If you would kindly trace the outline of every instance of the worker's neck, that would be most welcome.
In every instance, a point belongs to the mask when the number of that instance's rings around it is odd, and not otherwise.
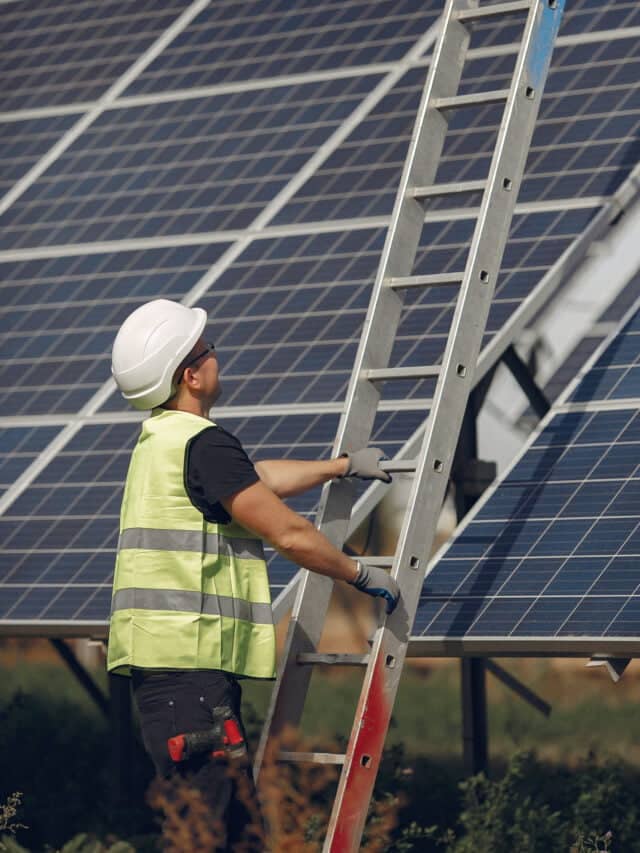
[[[179,398],[169,401],[165,404],[164,408],[176,411],[182,411],[197,415],[208,419],[211,406],[210,401],[196,398],[190,395],[186,395],[183,399]]]

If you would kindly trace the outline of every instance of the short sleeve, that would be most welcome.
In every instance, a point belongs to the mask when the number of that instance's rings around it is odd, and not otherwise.
[[[191,501],[203,514],[206,520],[219,523],[230,523],[231,517],[222,506],[220,500],[258,481],[259,477],[253,464],[237,438],[218,425],[213,425],[194,436],[187,444],[185,455],[185,487]]]

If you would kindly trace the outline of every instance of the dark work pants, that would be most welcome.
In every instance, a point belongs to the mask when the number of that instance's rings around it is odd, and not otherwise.
[[[251,821],[251,814],[242,798],[237,796],[237,772],[245,775],[248,784],[242,784],[246,796],[247,789],[255,805],[254,820],[257,808],[257,798],[251,775],[250,762],[231,773],[225,760],[213,759],[205,753],[175,764],[168,753],[167,740],[175,735],[208,730],[213,726],[213,707],[227,706],[233,712],[244,734],[240,715],[241,689],[237,680],[231,675],[218,670],[155,671],[134,669],[132,673],[133,688],[145,747],[153,761],[158,775],[167,779],[180,775],[201,792],[211,810],[213,818],[222,822],[227,832],[227,850],[232,851],[236,845],[246,840],[245,829]]]

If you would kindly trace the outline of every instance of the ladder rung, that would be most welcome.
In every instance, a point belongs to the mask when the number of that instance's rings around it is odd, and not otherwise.
[[[379,411],[391,411],[395,412],[402,411],[429,411],[433,406],[434,402],[433,398],[426,398],[411,397],[400,400],[383,400],[379,407]]]
[[[502,89],[482,92],[435,99],[432,103],[433,107],[441,111],[466,107],[479,106],[506,101],[510,93],[510,89]]]
[[[460,10],[453,13],[453,18],[460,21],[469,22],[494,16],[505,15],[528,11],[531,5],[531,0],[513,0],[512,2],[508,2],[481,7]]]
[[[382,461],[379,463],[381,469],[389,473],[400,472],[414,472],[416,469],[416,460],[392,460],[390,461]]]
[[[304,664],[339,665],[348,666],[366,666],[369,661],[369,655],[365,654],[327,653],[300,653],[297,657],[297,664]],[[363,559],[362,562],[369,562]]]
[[[371,369],[363,371],[363,376],[371,381],[380,381],[390,379],[404,379],[437,377],[441,371],[441,366],[413,366],[411,367],[383,368],[379,369]]]
[[[408,190],[408,195],[417,199],[475,192],[484,191],[486,182],[482,180],[480,181],[474,181],[460,182],[441,184],[436,184],[429,186],[416,186]]]
[[[420,275],[400,277],[392,277],[384,280],[385,286],[395,289],[423,286],[439,286],[460,285],[463,279],[464,273],[449,273],[451,274],[431,275]]]
[[[357,559],[366,565],[370,565],[383,568],[391,568],[394,560],[394,555],[382,556],[378,556],[378,557],[366,555]]]
[[[327,753],[310,753],[298,752],[280,751],[278,758],[279,761],[284,761],[298,763],[335,764],[335,765],[344,764],[346,757],[344,754]]]

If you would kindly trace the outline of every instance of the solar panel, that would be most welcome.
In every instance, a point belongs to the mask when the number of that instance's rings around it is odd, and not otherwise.
[[[81,133],[1,204],[0,362],[6,428],[54,429],[36,467],[24,455],[26,488],[9,485],[0,504],[6,510],[0,524],[12,549],[2,554],[0,624],[31,626],[50,619],[105,626],[124,459],[137,428],[108,377],[109,350],[121,318],[142,302],[161,295],[205,306],[223,370],[225,420],[256,453],[329,453],[380,253],[386,224],[434,39],[441,0],[388,2],[212,3],[178,3],[36,4],[35,0],[0,10],[14,49],[4,62],[7,83],[3,131],[6,192],[80,119],[87,117]],[[574,2],[566,17],[520,203],[511,233],[484,343],[485,349],[502,334],[543,276],[561,267],[614,189],[629,176],[638,135],[636,3]],[[453,306],[446,293],[431,291],[408,297],[392,361],[400,366],[437,361],[444,346]],[[477,196],[451,213],[435,201],[428,212],[416,273],[460,270],[464,266]],[[489,107],[453,118],[442,180],[479,176],[487,166],[498,113]],[[420,423],[433,386],[426,382],[386,389],[374,439],[391,453],[399,449]],[[513,65],[516,24],[479,28],[464,88],[468,91],[503,86]],[[293,567],[271,562],[274,594],[290,579]],[[164,41],[147,63],[137,63],[162,32]],[[317,494],[295,504],[312,515]],[[183,11],[194,19],[168,31]],[[47,75],[39,77],[33,63],[42,64],[47,56]],[[119,94],[96,102],[114,84]],[[86,553],[89,542],[101,544],[93,556]]]
[[[485,649],[485,653],[581,650],[586,653],[613,648],[617,641],[632,638],[637,645],[640,634],[637,618],[640,586],[637,570],[640,547],[640,415],[637,402],[640,397],[640,376],[632,370],[640,357],[640,308],[636,305],[631,316],[590,365],[576,386],[581,391],[564,394],[557,408],[552,410],[507,475],[481,500],[427,574],[413,631],[417,645],[425,652],[432,648]],[[602,375],[612,371],[625,371],[614,381],[602,383]]]
[[[634,303],[640,290],[640,273],[638,273],[624,286],[617,296],[602,313],[594,325],[576,345],[544,385],[544,393],[548,401],[555,401],[571,382],[611,332],[622,320]],[[528,407],[522,418],[530,419],[535,418],[534,425],[538,420]]]
[[[386,232],[382,228],[339,231],[257,240],[219,277],[211,291],[197,303],[210,312],[207,333],[219,350],[225,391],[224,405],[320,404],[344,399]],[[552,266],[584,228],[593,210],[566,212],[554,211],[515,217],[486,332],[485,344],[500,330],[535,282]],[[450,295],[441,288],[408,295],[391,359],[394,364],[405,366],[437,362],[443,352],[453,310]],[[428,223],[416,267],[417,274],[463,270],[473,226],[470,220]],[[402,381],[383,393],[383,399],[412,400],[424,411],[424,399],[432,396],[435,384],[431,380],[420,383]],[[127,408],[121,397],[114,393],[103,408],[110,410]]]
[[[573,391],[569,399],[573,402],[596,401],[609,401],[629,399],[640,400],[640,316],[636,315],[625,326],[614,342],[609,345],[593,367]]]
[[[636,85],[640,72],[640,47],[636,38],[560,47],[554,53],[519,197],[524,202],[605,195],[614,191],[637,161],[637,140],[640,121],[640,94]],[[329,216],[358,217],[390,214],[424,82],[425,69],[412,68],[301,189],[274,220],[279,223],[323,220]],[[486,177],[501,115],[499,106],[484,106],[477,109],[460,111],[450,123],[438,180],[445,181],[474,180]],[[460,92],[468,93],[508,87],[515,56],[482,56],[466,66]],[[433,201],[429,209],[438,209],[445,201]]]
[[[181,35],[131,86],[126,94],[137,94],[260,79],[377,63],[397,61],[409,50],[420,36],[436,19],[441,10],[441,3],[415,0],[360,2],[347,1],[341,3],[306,0],[302,2],[266,5],[260,0],[242,3],[217,3],[206,8]]]
[[[367,76],[343,81],[324,81],[202,98],[188,99],[106,111],[0,218],[0,249],[96,241],[245,228],[299,170],[377,81]]]
[[[11,416],[78,411],[104,383],[109,374],[111,349],[118,327],[131,310],[152,298],[160,296],[180,300],[222,254],[224,243],[191,248],[175,247],[143,251],[71,256],[0,264],[0,378],[2,382],[0,404]],[[20,382],[15,382],[16,370],[20,372]]]
[[[28,429],[16,427],[0,428],[0,497],[18,478],[28,466],[53,439],[59,431],[57,427],[44,427]]]
[[[74,119],[69,116],[62,115],[53,117],[25,119],[8,122],[0,122],[0,193],[4,194],[8,190],[48,151],[59,138],[73,123]]]
[[[188,4],[186,0],[158,3],[154,0],[138,0],[134,3],[121,0],[101,0],[100,4],[88,2],[61,2],[25,2],[4,5],[0,11],[2,22],[0,37],[0,51],[2,58],[0,69],[0,110],[8,111],[97,99],[105,92],[111,82],[127,69],[149,45],[154,38],[165,30]]]
[[[86,630],[105,636],[108,624],[122,490],[131,452],[140,430],[139,423],[88,425],[79,430],[0,519],[0,626],[15,629],[16,623],[61,621],[61,625],[49,624],[49,631]],[[319,458],[329,456],[339,417],[335,413],[269,418],[223,418],[219,423],[240,437],[251,458]],[[398,429],[398,422],[409,418],[415,430],[422,418],[420,414],[379,413],[373,438],[391,457],[398,451],[404,439],[407,424]],[[17,459],[39,450],[50,436],[36,435],[26,440],[24,430],[5,430],[16,435],[5,438],[0,432],[0,447],[10,454],[11,473],[16,469]],[[290,580],[296,568],[270,550],[270,580],[274,600]],[[291,505],[304,516],[312,516],[320,493],[318,489],[292,500]],[[4,452],[0,452],[0,478]]]

